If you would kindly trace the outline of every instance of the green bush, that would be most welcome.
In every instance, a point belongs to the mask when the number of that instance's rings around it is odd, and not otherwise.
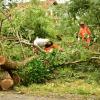
[[[51,19],[50,18],[50,17],[45,16],[45,11],[41,8],[37,7],[39,8],[35,7],[31,7],[26,10],[25,11],[25,19],[22,26],[21,25],[20,29],[24,37],[29,39],[32,40],[37,36],[44,38],[50,36],[48,35],[52,35],[52,34],[49,29],[49,27],[53,27],[53,24]]]
[[[26,65],[25,69],[21,69],[20,74],[22,76],[23,82],[24,85],[28,85],[34,83],[44,83],[48,80],[52,78],[52,73],[51,75],[52,71],[50,70],[52,70],[50,66],[51,66],[54,64],[52,63],[54,59],[54,56],[50,56],[53,54],[48,55],[44,54],[40,54],[40,57],[31,61],[30,63]]]
[[[44,83],[48,81],[49,80],[54,79],[60,76],[62,75],[60,75],[58,76],[56,72],[59,69],[64,66],[63,64],[67,63],[65,62],[70,62],[75,61],[80,59],[81,55],[81,53],[80,52],[75,50],[74,53],[73,51],[69,50],[67,50],[63,52],[57,51],[59,50],[54,50],[54,52],[48,54],[42,53],[39,54],[39,57],[33,60],[29,63],[27,64],[25,68],[20,70],[20,74],[23,80],[23,84],[26,85],[28,85],[34,83]],[[81,67],[76,67],[80,65],[75,66],[77,65],[73,65],[71,66],[70,64],[66,66],[66,68],[69,67],[75,68],[72,70],[76,70],[76,68],[78,72],[78,70],[83,71],[81,70],[86,69],[86,67],[83,67],[83,69],[81,65]],[[66,76],[68,76],[67,78],[73,77],[74,74],[75,76],[75,74],[74,72],[72,76],[72,73],[71,72],[67,72],[70,73]],[[70,51],[71,54],[66,53],[68,52]],[[84,58],[82,58],[82,60],[86,59],[86,57]],[[72,53],[73,52],[73,53],[74,56],[73,58]],[[87,69],[88,68],[90,67],[87,67]],[[65,75],[67,74],[66,72]]]

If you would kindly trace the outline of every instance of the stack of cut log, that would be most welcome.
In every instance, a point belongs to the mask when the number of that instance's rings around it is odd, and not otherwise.
[[[20,78],[18,74],[13,73],[13,71],[18,69],[22,67],[20,66],[23,66],[33,59],[34,57],[33,56],[29,58],[24,60],[25,61],[19,62],[12,61],[8,59],[4,56],[0,56],[0,88],[3,90],[7,90],[11,88],[15,85],[20,83]]]
[[[14,85],[19,83],[20,81],[20,77],[16,74],[17,75],[13,74],[13,70],[16,70],[16,66],[14,65],[18,65],[16,63],[8,61],[6,58],[7,57],[1,56],[0,57],[0,88],[3,90],[7,90],[14,86]]]
[[[7,90],[11,88],[15,85],[19,83],[20,82],[20,78],[19,75],[12,73],[14,72],[12,71],[17,69],[17,63],[12,61],[10,61],[7,59],[5,58],[7,57],[1,56],[0,57],[0,88],[3,90]]]

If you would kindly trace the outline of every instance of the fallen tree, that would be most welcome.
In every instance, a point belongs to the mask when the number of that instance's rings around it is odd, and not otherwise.
[[[24,66],[28,63],[33,59],[37,58],[37,56],[32,56],[28,58],[27,58],[24,60],[20,62],[12,61],[3,56],[0,56],[0,66],[2,69],[11,70],[16,70],[22,67],[23,66]],[[66,62],[58,65],[61,66],[71,64],[75,64],[85,62],[90,62],[88,61],[94,62],[98,64],[100,64],[100,57],[91,57],[91,58],[84,60],[75,61],[71,62]]]
[[[13,74],[13,72],[12,74],[13,70],[15,70],[19,69],[23,67],[33,59],[37,58],[39,56],[32,56],[28,58],[25,59],[25,60],[18,62],[20,61],[13,61],[8,59],[4,56],[0,56],[0,66],[1,70],[0,74],[1,72],[0,77],[0,86],[2,89],[3,90],[7,90],[16,84],[20,83],[20,78],[18,74]],[[73,65],[82,63],[87,62],[96,63],[94,64],[99,64],[100,66],[100,57],[91,57],[91,58],[84,60],[75,61],[71,62],[65,62],[61,64],[57,64],[57,66],[62,66],[63,67],[67,65]]]

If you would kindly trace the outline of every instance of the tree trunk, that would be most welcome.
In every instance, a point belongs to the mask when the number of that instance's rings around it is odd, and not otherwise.
[[[34,58],[36,57],[32,56],[32,57],[25,59],[25,60],[20,62],[12,61],[3,56],[0,56],[0,66],[2,69],[9,70],[15,70],[21,68],[23,66],[24,66]]]

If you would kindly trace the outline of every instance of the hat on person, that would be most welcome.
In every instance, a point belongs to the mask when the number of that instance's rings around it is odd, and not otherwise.
[[[82,21],[81,20],[80,25],[84,25],[84,22]]]

